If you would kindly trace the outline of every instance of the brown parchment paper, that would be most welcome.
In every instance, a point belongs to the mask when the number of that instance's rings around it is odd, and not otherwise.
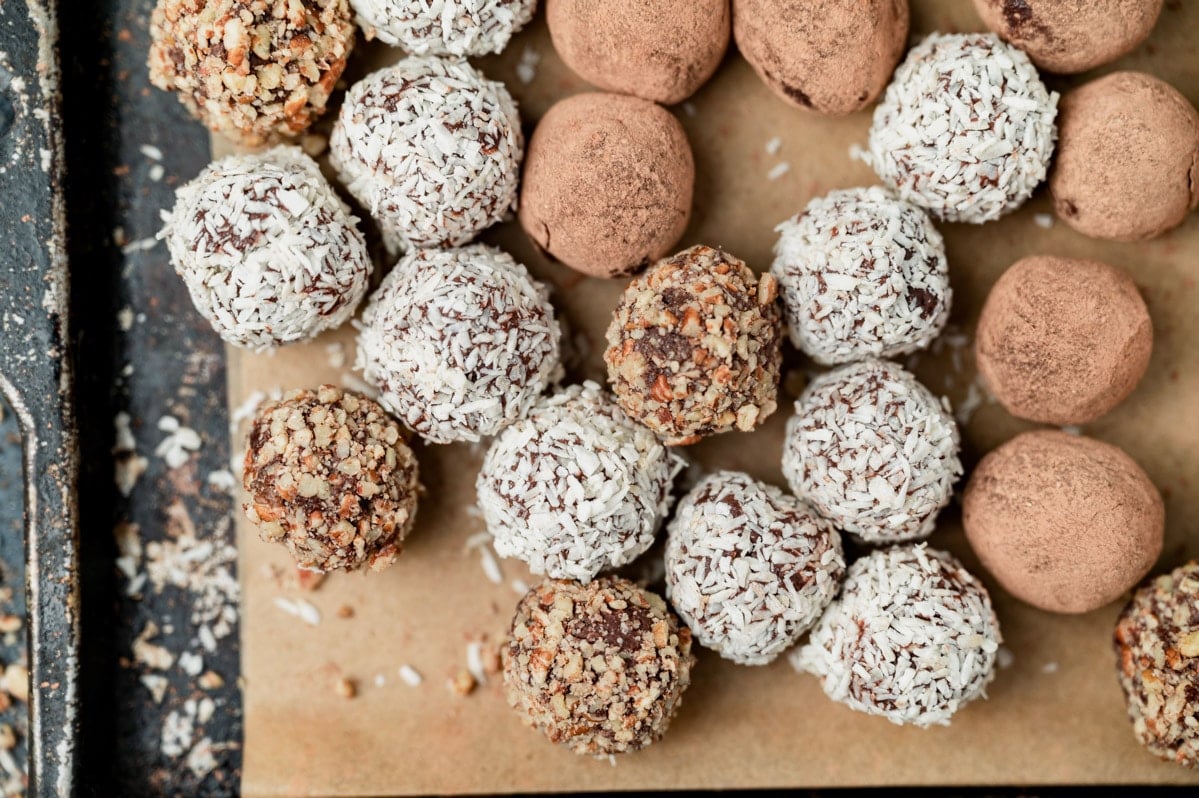
[[[518,597],[509,580],[532,580],[518,562],[502,562],[505,584],[491,584],[464,541],[484,528],[471,511],[480,446],[419,447],[424,485],[418,525],[397,565],[378,575],[332,575],[316,592],[302,592],[276,574],[290,570],[285,551],[259,541],[243,520],[240,533],[245,734],[243,788],[245,795],[379,795],[419,793],[903,784],[1199,783],[1199,774],[1158,761],[1137,746],[1126,719],[1109,640],[1119,604],[1077,618],[1048,615],[1015,602],[982,573],[961,536],[956,506],[947,510],[931,543],[958,553],[991,587],[1011,658],[983,700],[962,710],[949,727],[921,731],[852,712],[826,699],[814,678],[795,673],[785,660],[760,668],[738,667],[704,651],[680,713],[664,741],[614,764],[575,757],[523,726],[506,705],[496,678],[465,699],[448,692],[445,680],[465,665],[467,639],[503,633]],[[943,224],[956,296],[950,342],[907,363],[933,390],[963,403],[975,379],[967,339],[989,287],[1006,266],[1022,255],[1038,252],[1100,258],[1128,269],[1142,289],[1154,318],[1156,341],[1150,372],[1128,402],[1084,432],[1123,446],[1144,465],[1167,499],[1168,529],[1159,571],[1199,554],[1199,358],[1196,277],[1199,273],[1199,214],[1165,238],[1127,246],[1089,240],[1059,224],[1043,229],[1035,215],[1052,213],[1043,191],[1019,213],[983,227]],[[775,225],[801,208],[811,196],[836,188],[878,182],[868,168],[849,159],[849,146],[865,143],[870,112],[833,120],[792,110],[772,95],[733,51],[714,79],[688,104],[674,108],[692,140],[699,172],[694,215],[680,248],[699,242],[725,247],[761,271],[770,267]],[[602,334],[623,282],[586,279],[537,255],[514,223],[487,234],[553,286],[556,306],[569,327],[572,378],[602,378]],[[266,356],[229,350],[230,405],[237,408],[256,391],[347,381],[353,358],[353,331],[348,329]],[[499,57],[478,62],[489,75],[507,82],[530,129],[555,99],[586,89],[556,58],[540,18]],[[1117,65],[1158,74],[1199,103],[1199,4],[1170,3],[1149,42]],[[687,451],[702,465],[738,468],[781,486],[780,439],[806,364],[795,356],[779,412],[758,432],[712,439]],[[986,401],[964,427],[967,464],[1027,426]],[[913,0],[913,32],[982,29],[969,2]],[[279,597],[307,599],[321,611],[321,623],[310,626],[275,606]],[[350,79],[399,55],[372,44],[355,54]],[[515,67],[527,50],[541,56],[531,85],[517,80]],[[410,688],[397,677],[403,663],[423,673],[424,684]],[[358,696],[347,700],[333,690],[341,676],[356,681]],[[791,169],[775,182],[765,176],[780,161]],[[777,156],[768,155],[765,143],[777,136],[783,143]],[[350,363],[335,366],[338,341]],[[353,607],[352,619],[337,616],[342,606]]]

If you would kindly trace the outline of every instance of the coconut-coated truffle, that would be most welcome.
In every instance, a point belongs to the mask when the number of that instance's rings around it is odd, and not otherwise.
[[[994,679],[997,654],[1002,638],[989,594],[983,585],[952,556],[921,544],[899,546],[871,552],[850,565],[840,596],[830,605],[813,630],[808,643],[791,656],[795,668],[817,675],[827,696],[857,711],[884,717],[896,724],[923,727],[949,724],[952,716],[969,702],[985,695],[985,688]]]
[[[586,93],[567,98],[554,105],[539,123],[530,141],[519,210],[520,225],[546,254],[585,274],[598,277],[628,276],[667,255],[682,235],[690,216],[695,176],[693,154],[682,126],[669,112],[654,103],[637,98],[605,93]]]
[[[1136,584],[1147,573],[1163,549],[1164,507],[1160,494],[1138,464],[1117,446],[1052,429],[1023,433],[986,455],[976,468],[965,490],[962,520],[968,540],[984,566],[1006,590],[1027,603],[1050,612],[1083,613],[1107,605]]]
[[[150,81],[159,88],[175,92],[186,108],[209,128],[247,146],[257,146],[303,132],[324,112],[327,101],[342,73],[355,39],[355,29],[346,0],[311,0],[302,3],[285,0],[159,0],[151,16]]]
[[[295,147],[277,147],[264,153],[228,156],[208,166],[200,175],[177,190],[174,209],[166,216],[162,232],[175,269],[185,283],[195,306],[224,340],[236,346],[260,350],[313,337],[348,320],[366,292],[372,269],[365,241],[347,206],[325,180],[315,162]]]
[[[1150,35],[1162,8],[1163,0],[1092,0],[1066,3],[1059,0],[974,0],[975,6],[987,27],[1028,54],[1040,69],[1061,74],[1075,74],[1111,62],[1131,51]]]
[[[779,281],[782,303],[792,343],[821,364],[838,364],[874,357],[894,357],[925,348],[942,332],[950,314],[952,295],[943,240],[925,211],[876,186],[835,191],[811,200],[803,212],[779,226],[772,273]]]
[[[428,442],[474,441],[493,435],[524,414],[560,374],[559,329],[545,286],[533,280],[525,268],[506,253],[483,244],[445,250],[414,250],[400,260],[371,298],[364,313],[358,343],[358,366],[367,382],[381,389],[380,402]]]
[[[1013,415],[1041,423],[1068,425],[1089,423],[1112,410],[1133,391],[1149,365],[1153,341],[1152,323],[1146,306],[1130,276],[1103,262],[1050,256],[1030,256],[1015,263],[997,280],[984,304],[975,339],[976,365],[994,396]]]
[[[845,569],[839,533],[803,503],[775,487],[738,472],[719,472],[704,479],[681,501],[668,528],[666,552],[667,597],[694,634],[697,641],[735,662],[754,665],[770,663],[812,626],[837,592]]]
[[[930,35],[912,49],[898,69],[874,115],[866,157],[884,183],[896,190],[903,199],[921,206],[943,221],[981,223],[994,220],[1022,205],[1046,176],[1056,139],[1057,93],[1048,91],[1026,55],[993,34],[937,34]]]
[[[466,61],[426,57],[411,57],[370,74],[350,87],[330,139],[330,159],[345,187],[375,218],[393,249],[463,245],[515,208],[524,137],[516,104],[502,83],[487,80]]]
[[[511,37],[531,20],[536,8],[536,0],[349,0],[368,39],[376,38],[390,45],[397,45],[414,55],[463,56],[479,56],[499,53],[506,47]]]
[[[1189,101],[1170,85],[1153,76],[1136,72],[1118,72],[1099,78],[1067,93],[1062,100],[1058,152],[1049,183],[1057,216],[1075,230],[1095,238],[1129,241],[1151,239],[1181,224],[1199,202],[1199,114]]]
[[[668,0],[546,0],[546,15],[555,50],[570,69],[598,88],[671,105],[687,99],[713,75],[720,63],[728,46],[730,31],[729,0],[690,0],[684,4]]]
[[[527,724],[578,754],[599,757],[641,750],[662,737],[680,706],[684,690],[689,686],[694,662],[689,629],[682,626],[661,597],[619,577],[605,577],[584,585],[569,581],[546,580],[528,592],[518,604],[506,644],[500,649],[507,700]]]
[[[243,509],[263,540],[285,544],[299,566],[314,571],[384,569],[400,555],[403,541],[414,523],[419,488],[417,461],[404,440],[399,426],[377,403],[329,384],[315,390],[295,390],[261,408],[251,426],[242,482],[248,498]]]
[[[610,382],[622,409],[673,445],[694,443],[702,437],[733,430],[750,431],[776,410],[781,356],[781,325],[776,301],[777,283],[769,273],[759,277],[742,261],[718,249],[698,245],[658,263],[628,284],[607,331],[608,347],[604,355]]]
[[[738,48],[762,80],[781,98],[793,106],[831,115],[845,115],[865,108],[881,94],[906,47],[909,24],[908,0],[733,0],[733,31]]]

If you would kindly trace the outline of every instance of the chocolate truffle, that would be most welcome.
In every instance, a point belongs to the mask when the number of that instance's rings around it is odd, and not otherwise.
[[[536,0],[349,0],[368,39],[376,38],[390,45],[397,45],[413,55],[476,56],[500,53],[507,45],[512,36],[530,21],[536,8]]]
[[[702,437],[732,430],[751,431],[776,410],[781,358],[781,332],[774,279],[769,273],[759,278],[743,261],[711,247],[695,246],[656,264],[646,273],[631,281],[621,298],[607,332],[608,347],[604,357],[613,389],[623,410],[673,445],[694,443]]]
[[[1049,256],[1031,256],[1018,261],[1001,276],[988,296],[979,321],[975,343],[976,363],[991,392],[1008,411],[1021,418],[1057,425],[1085,424],[1113,409],[1132,392],[1148,367],[1153,343],[1152,325],[1147,308],[1132,280],[1120,270],[1101,262]]]
[[[831,115],[845,115],[865,108],[880,95],[905,49],[909,25],[908,0],[733,0],[733,29],[738,48],[763,81],[780,97],[793,106]]]
[[[951,500],[954,484],[962,472],[959,455],[960,436],[946,400],[939,401],[907,371],[890,361],[869,360],[833,370],[813,380],[795,405],[796,414],[788,421],[782,466],[792,490],[837,527],[870,544],[885,544],[927,537],[933,530],[938,513]]]
[[[372,267],[364,239],[349,209],[324,179],[316,163],[295,147],[278,147],[260,154],[229,156],[208,166],[200,175],[177,190],[175,207],[166,215],[161,237],[166,241],[174,267],[187,286],[194,305],[224,340],[236,346],[259,350],[314,337],[322,331],[338,327],[350,318],[367,290]]]
[[[700,643],[737,663],[754,665],[767,664],[796,642],[811,627],[837,592],[845,567],[839,534],[804,504],[775,487],[757,482],[744,473],[720,472],[705,478],[682,500],[669,526],[666,553],[667,596]]]
[[[821,364],[840,364],[872,357],[894,357],[927,347],[942,332],[949,315],[952,297],[943,240],[925,212],[877,187],[838,190],[810,201],[805,211],[779,226],[772,272],[781,286],[781,297],[792,343]]]
[[[668,0],[546,0],[546,15],[554,47],[566,65],[585,80],[602,89],[667,104],[678,103],[688,98],[713,75],[720,63],[729,43],[730,25],[729,0],[690,0],[684,4]]]
[[[1062,102],[1058,153],[1049,182],[1057,216],[1076,231],[1097,238],[1128,241],[1151,239],[1181,224],[1192,209],[1199,205],[1199,112],[1172,86],[1150,75],[1134,72],[1119,72],[1096,79],[1066,94]]]
[[[508,702],[529,725],[578,754],[599,757],[639,750],[661,738],[677,711],[695,663],[689,630],[678,622],[661,597],[619,577],[605,577],[585,585],[567,581],[546,580],[526,594],[517,607],[506,644],[501,649],[504,681]]]
[[[1119,448],[1099,441],[1054,430],[1041,430],[1023,433],[985,456],[973,473],[964,495],[963,520],[966,535],[980,560],[1002,586],[1020,600],[1053,613],[1084,613],[1111,603],[1145,576],[1163,549],[1164,509],[1161,496],[1139,465]]]
[[[1060,0],[974,0],[975,6],[987,27],[1028,54],[1034,63],[1043,70],[1061,74],[1079,73],[1112,61],[1131,51],[1148,37],[1156,22],[1163,4],[1162,0],[1111,0],[1065,3]]]
[[[377,403],[329,384],[314,390],[295,390],[261,408],[251,426],[242,483],[248,496],[243,508],[265,541],[285,544],[300,568],[318,571],[369,569],[381,570],[395,561],[414,522],[419,488],[417,463],[398,426]]]
[[[681,468],[683,461],[660,444],[648,430],[632,422],[594,382],[568,388],[535,404],[527,417],[508,426],[489,448],[477,480],[477,502],[499,555],[524,560],[534,573],[587,582],[602,570],[627,564],[648,548],[670,507],[673,480]]]
[[[159,0],[151,16],[150,79],[155,86],[176,93],[185,107],[209,128],[247,146],[256,146],[303,132],[322,112],[345,66],[356,35],[346,0],[313,0],[301,3],[278,0]]]
[[[330,141],[330,159],[347,189],[376,218],[392,248],[459,246],[468,242],[515,207],[524,139],[516,106],[503,84],[485,79],[468,62],[430,57],[412,57],[368,75],[348,90]]]
[[[866,158],[884,182],[899,192],[901,197],[928,210],[943,221],[981,223],[994,220],[1022,205],[1045,177],[1054,148],[1058,94],[1047,90],[1026,55],[993,34],[931,34],[907,54],[874,114]]]
[[[994,677],[998,649],[1002,639],[990,597],[983,585],[949,554],[919,544],[900,546],[871,552],[850,565],[840,596],[829,606],[813,630],[808,643],[791,656],[795,668],[817,675],[827,696],[857,711],[884,717],[896,724],[923,727],[948,724],[952,716],[967,703],[985,695],[985,689]]]
[[[519,211],[520,224],[535,243],[550,256],[583,273],[598,277],[628,276],[667,254],[681,237],[690,216],[695,170],[690,144],[680,123],[662,107],[641,99],[612,94],[591,93],[572,96],[555,104],[538,124],[530,142]]]
[[[1124,692],[1134,733],[1139,742],[1160,758],[1191,768],[1199,768],[1199,658],[1199,563],[1192,561],[1140,588],[1120,616],[1115,629],[1115,645],[1118,661],[1118,677]]]

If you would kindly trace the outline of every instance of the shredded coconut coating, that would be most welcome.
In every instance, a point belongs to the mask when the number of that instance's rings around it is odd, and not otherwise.
[[[327,101],[342,73],[355,41],[355,29],[346,0],[159,0],[151,17],[149,67],[152,84],[175,93],[191,113],[212,129],[248,146],[257,146],[304,132],[325,110]]]
[[[933,530],[938,512],[951,500],[954,483],[963,471],[959,458],[960,435],[946,399],[939,401],[906,370],[888,361],[872,360],[838,368],[814,380],[796,403],[796,414],[788,421],[782,467],[792,490],[837,527],[870,544],[887,544],[927,537]]]
[[[654,431],[670,445],[688,445],[706,436],[733,430],[751,431],[776,410],[781,356],[781,322],[776,302],[777,282],[769,273],[759,277],[742,261],[718,249],[698,245],[661,261],[628,284],[607,331],[608,348],[605,354],[610,383],[624,411]]]
[[[378,221],[392,249],[461,246],[515,208],[524,141],[517,107],[503,84],[485,79],[468,62],[431,57],[411,57],[366,76],[348,90],[330,141],[330,159],[345,187]]]
[[[499,555],[526,561],[533,573],[588,582],[602,570],[624,565],[649,548],[670,507],[672,484],[684,462],[664,447],[648,430],[632,422],[597,384],[588,381],[541,400],[525,418],[507,427],[489,449],[477,480],[477,501]]]
[[[200,175],[177,190],[174,210],[164,214],[164,227],[158,236],[165,239],[176,271],[186,284],[195,306],[225,341],[237,346],[258,350],[307,339],[339,326],[351,317],[366,292],[372,268],[364,237],[357,227],[358,221],[322,176],[316,163],[295,147],[278,147],[260,154],[229,156],[211,164]]]
[[[400,260],[368,302],[358,343],[358,365],[368,382],[383,391],[378,401],[429,442],[477,441],[497,433],[504,427],[527,414],[532,405],[560,375],[559,328],[546,289],[506,252],[479,244],[458,249],[413,251]]]
[[[1117,622],[1114,639],[1118,662],[1118,677],[1124,693],[1135,736],[1149,751],[1161,758],[1191,768],[1199,768],[1199,563],[1193,561],[1167,574],[1157,577],[1137,591]]]
[[[527,593],[519,603],[506,643],[501,649],[504,679],[508,702],[527,723],[578,754],[599,757],[639,750],[661,738],[679,708],[694,665],[690,630],[680,624],[661,597],[619,577],[605,577],[586,585],[548,579]]]
[[[704,479],[681,501],[669,526],[666,551],[666,595],[701,644],[740,664],[765,665],[794,644],[814,624],[838,590],[845,568],[839,533],[804,504],[771,485],[761,483],[742,473],[721,471]]]
[[[927,347],[942,332],[950,314],[952,296],[943,239],[924,211],[878,187],[838,190],[810,201],[804,212],[780,225],[772,272],[780,284],[783,309],[793,344],[821,364],[842,364],[873,357],[895,357]]]
[[[251,426],[242,482],[247,495],[244,510],[264,541],[285,544],[301,568],[318,571],[370,569],[383,570],[399,556],[403,541],[414,523],[419,489],[417,460],[403,439],[400,426],[374,401],[326,384],[315,391],[294,389],[280,401],[264,404]]]
[[[874,114],[866,159],[886,184],[897,190],[903,199],[925,208],[944,221],[982,223],[996,219],[1022,205],[1046,176],[1056,139],[1057,92],[1048,92],[1027,56],[992,33],[932,34],[908,52]]]
[[[375,38],[415,55],[474,56],[497,54],[504,50],[512,36],[532,20],[538,0],[350,0],[367,38]]]
[[[984,586],[951,555],[918,544],[873,551],[850,565],[840,596],[830,605],[813,630],[808,643],[791,654],[793,666],[818,677],[827,696],[859,712],[883,716],[895,723],[924,727],[946,724],[963,705],[985,695],[985,689],[994,677],[997,654],[1002,638],[990,598]]]

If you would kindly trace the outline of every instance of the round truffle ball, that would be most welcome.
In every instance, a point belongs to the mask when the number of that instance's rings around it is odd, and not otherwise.
[[[757,482],[744,473],[720,472],[705,478],[682,500],[668,528],[666,552],[667,596],[699,642],[735,662],[752,665],[767,664],[792,645],[813,625],[836,594],[845,569],[839,533],[798,500],[775,487]]]
[[[813,380],[795,405],[796,413],[787,423],[782,469],[794,493],[839,528],[870,544],[887,544],[927,537],[933,530],[938,513],[950,501],[956,480],[962,473],[959,432],[946,400],[939,400],[910,373],[890,361],[870,360],[837,368]]]
[[[733,30],[738,48],[762,80],[781,98],[793,106],[831,115],[845,115],[865,108],[881,94],[905,49],[909,25],[908,0],[733,0]]]
[[[981,223],[994,220],[1022,205],[1045,178],[1054,148],[1058,94],[1047,90],[1026,55],[993,34],[932,34],[911,50],[897,71],[874,115],[866,158],[884,182],[899,192],[902,198],[923,207],[943,221]]]
[[[419,489],[417,460],[404,441],[400,427],[377,403],[328,384],[315,391],[295,390],[261,407],[251,426],[242,482],[248,497],[243,508],[264,541],[285,544],[300,567],[316,571],[371,569],[379,571],[395,561],[414,522]]]
[[[499,53],[504,50],[512,36],[531,20],[536,8],[536,0],[383,0],[349,0],[368,39],[376,38],[393,46],[397,45],[413,55],[464,56],[479,56]]]
[[[896,724],[923,727],[948,724],[952,716],[967,703],[985,695],[985,688],[994,678],[997,652],[1002,639],[990,598],[984,586],[951,555],[918,544],[873,551],[851,564],[840,596],[832,602],[813,630],[808,643],[792,655],[795,666],[819,677],[826,695],[854,710],[884,717]]]
[[[875,357],[894,357],[925,348],[942,332],[950,314],[952,296],[943,239],[921,208],[894,197],[879,187],[838,190],[810,201],[804,212],[779,226],[772,272],[781,287],[782,304],[793,344],[821,364],[839,364]]]
[[[1199,700],[1199,612],[1199,564],[1193,561],[1168,574],[1158,577],[1138,590],[1119,618],[1115,631],[1115,645],[1118,661],[1118,676],[1125,695],[1127,708],[1137,740],[1158,757],[1191,768],[1199,768]]]
[[[237,346],[259,350],[311,338],[350,319],[367,289],[372,267],[364,239],[347,206],[325,180],[315,162],[294,147],[279,147],[260,154],[228,156],[208,166],[200,175],[177,190],[175,206],[167,216],[162,231],[175,269],[187,286],[195,307],[225,341]]]
[[[392,249],[464,245],[515,207],[523,143],[520,119],[514,102],[503,84],[485,79],[466,61],[424,57],[411,57],[367,76],[348,90],[330,141],[330,158],[347,190],[375,217]]]
[[[1001,276],[988,295],[978,324],[975,346],[977,367],[994,395],[1011,414],[1034,421],[1058,425],[1085,424],[1112,410],[1133,391],[1149,365],[1153,341],[1152,325],[1147,308],[1132,279],[1120,270],[1101,262],[1049,256],[1031,256],[1018,261]]]
[[[711,77],[721,62],[729,42],[730,28],[729,0],[691,0],[685,4],[667,0],[608,0],[599,4],[593,0],[546,0],[546,15],[554,47],[567,66],[585,80],[602,89],[672,105],[688,98]]]
[[[1105,0],[1101,2],[1082,2],[1064,3],[1058,0],[974,0],[975,6],[987,27],[1028,54],[1040,69],[1061,74],[1079,73],[1113,61],[1131,51],[1150,35],[1162,8],[1163,0]]]
[[[519,603],[501,656],[507,701],[529,725],[578,754],[599,757],[639,750],[661,738],[677,711],[695,663],[689,630],[678,622],[662,598],[620,577],[605,577],[584,585],[568,581],[547,580],[528,592]]]
[[[1041,430],[1023,433],[985,456],[972,475],[964,495],[963,523],[968,540],[986,568],[1009,593],[1038,608],[1056,613],[1084,613],[1111,603],[1145,576],[1163,549],[1164,508],[1161,496],[1140,466],[1119,448],[1107,443],[1054,430]]]
[[[209,128],[247,146],[257,146],[303,132],[325,111],[326,103],[342,73],[355,39],[355,29],[346,0],[315,0],[299,3],[235,0],[159,0],[151,16],[149,66],[151,83],[162,89],[175,92],[185,107]]]
[[[1179,225],[1199,203],[1199,114],[1186,98],[1168,84],[1152,76],[1135,72],[1119,72],[1096,79],[1066,94],[1062,101],[1058,153],[1049,182],[1057,216],[1074,229],[1091,237],[1124,241],[1151,239]]]
[[[630,275],[669,253],[681,237],[690,217],[695,171],[691,148],[681,124],[666,110],[655,104],[638,98],[612,94],[590,93],[572,96],[555,104],[540,121],[531,139],[524,176],[519,215],[522,227],[538,246],[550,256],[583,273],[598,277],[617,277]]]
[[[781,329],[776,300],[777,284],[770,274],[759,277],[742,261],[722,251],[698,245],[662,261],[628,284],[606,334],[608,346],[604,357],[613,389],[623,410],[673,445],[691,444],[706,436],[734,430],[751,431],[776,410],[781,358]]]
[[[673,480],[682,466],[682,460],[664,448],[648,430],[630,421],[597,384],[590,382],[568,388],[535,404],[527,417],[508,426],[489,448],[477,480],[477,501],[499,555],[526,561],[533,573],[588,582],[602,570],[626,564],[648,549],[670,507]]]

